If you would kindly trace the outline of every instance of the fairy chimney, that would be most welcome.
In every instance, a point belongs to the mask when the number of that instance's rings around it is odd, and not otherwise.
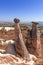
[[[32,22],[32,43],[39,57],[40,54],[41,56],[41,47],[40,36],[40,30],[38,30],[38,23],[36,22]]]
[[[23,42],[23,38],[19,24],[20,20],[16,18],[14,19],[15,25],[15,42],[16,50],[20,55],[21,56],[25,59],[27,60],[31,60],[29,58],[29,54],[25,45],[24,40]]]
[[[33,22],[32,23],[32,43],[36,50],[37,44],[37,24],[39,23]]]

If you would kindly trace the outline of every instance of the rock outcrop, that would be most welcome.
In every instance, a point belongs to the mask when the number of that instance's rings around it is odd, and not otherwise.
[[[25,45],[24,40],[23,42],[23,37],[21,32],[19,24],[20,20],[15,18],[14,20],[15,24],[15,44],[17,52],[25,59],[28,60],[30,60],[29,54]]]

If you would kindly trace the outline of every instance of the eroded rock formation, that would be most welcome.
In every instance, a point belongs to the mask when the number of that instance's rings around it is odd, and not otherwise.
[[[0,52],[0,64],[7,65],[8,64],[8,65],[35,65],[35,62],[36,62],[36,65],[38,65],[39,63],[41,64],[41,63],[43,64],[43,61],[42,60],[43,60],[43,53],[41,52],[41,49],[43,51],[43,47],[40,41],[40,31],[38,30],[37,25],[38,23],[34,22],[32,23],[32,30],[31,31],[29,31],[29,35],[27,40],[27,43],[28,45],[26,46],[31,47],[29,49],[31,48],[31,50],[29,50],[29,51],[27,50],[28,48],[27,49],[23,40],[23,38],[19,24],[20,20],[15,18],[14,21],[15,22],[15,43],[14,42],[11,42],[12,40],[9,40],[9,42],[7,41],[6,42],[4,41],[4,43],[2,43],[0,42],[0,48],[2,52],[2,48],[4,50],[7,52],[3,54],[3,53]],[[36,54],[38,54],[37,58],[38,57],[38,59],[36,58],[37,57],[29,53],[29,51],[36,52]],[[19,56],[17,57],[17,55],[16,54],[18,54]],[[33,50],[33,48],[35,49]],[[16,49],[15,49],[16,46]],[[8,43],[6,44],[6,43]],[[15,44],[15,46],[14,45]],[[19,57],[20,56],[20,58]],[[42,48],[41,47],[42,47]],[[33,51],[32,50],[33,50]],[[36,61],[37,61],[37,62]],[[2,62],[3,62],[3,63]]]
[[[30,60],[28,51],[27,50],[27,49],[23,40],[22,34],[20,28],[19,24],[20,20],[18,19],[14,19],[15,25],[15,44],[17,52],[25,59],[28,60]]]
[[[41,65],[43,64],[43,61],[41,60],[43,60],[41,51],[42,47],[40,46],[42,46],[41,42],[40,38],[41,40],[40,35],[40,30],[38,28],[38,23],[36,22],[32,22],[32,45],[34,46],[36,53],[37,51],[37,56],[38,58],[39,56],[38,61],[40,64]]]

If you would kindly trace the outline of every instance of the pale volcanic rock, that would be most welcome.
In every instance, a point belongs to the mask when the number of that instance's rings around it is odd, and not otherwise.
[[[5,27],[6,32],[7,31],[12,30],[14,30],[14,27]]]
[[[29,54],[30,57],[30,61],[27,61],[23,59],[22,57],[20,58],[14,55],[16,55],[15,48],[14,48],[14,44],[15,42],[13,40],[6,40],[6,41],[4,39],[0,39],[1,40],[1,44],[2,46],[0,47],[0,65],[35,65],[35,62],[37,59],[36,56],[32,55],[32,54]],[[6,52],[5,54],[4,52]],[[3,53],[4,53],[4,54]]]
[[[9,43],[13,44],[15,42],[12,40],[6,40],[5,42],[8,44]]]
[[[6,27],[0,27],[0,30],[3,30],[3,29],[4,28],[4,30],[7,30],[5,31],[14,30],[14,27]]]
[[[9,54],[1,54],[0,52],[0,65],[35,65],[35,61],[31,59],[30,61],[23,60],[23,58],[16,57],[15,55]],[[30,56],[32,57],[31,53]],[[33,55],[33,57],[34,57],[34,56]]]

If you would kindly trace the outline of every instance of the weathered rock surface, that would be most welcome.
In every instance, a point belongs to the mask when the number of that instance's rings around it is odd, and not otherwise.
[[[21,32],[20,25],[19,24],[20,20],[15,18],[14,20],[15,24],[15,44],[16,50],[22,57],[23,58],[26,60],[30,60],[29,54],[25,45],[24,40],[23,42],[23,37]]]
[[[23,58],[20,58],[14,55],[10,54],[1,54],[0,52],[0,65],[35,65],[35,61],[37,58],[33,55],[30,54],[30,57],[31,59],[28,63],[25,59],[24,61]]]

